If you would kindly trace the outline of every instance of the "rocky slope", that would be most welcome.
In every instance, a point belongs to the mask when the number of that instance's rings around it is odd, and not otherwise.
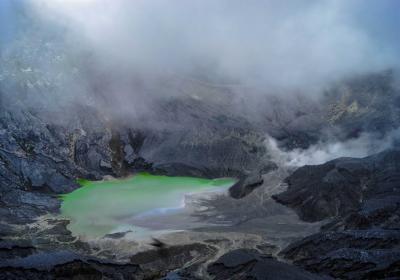
[[[267,279],[276,280],[280,279],[307,280],[316,279],[314,280],[323,279],[330,279],[327,277],[319,276],[278,261],[267,255],[263,255],[256,251],[242,250],[234,250],[222,256],[215,262],[208,267],[208,272],[215,277],[212,279],[254,279],[258,280]]]
[[[328,274],[335,277],[350,279],[384,279],[400,276],[400,246],[400,181],[400,150],[388,150],[362,159],[342,158],[331,161],[322,165],[301,167],[286,179],[288,190],[275,196],[276,200],[295,209],[302,219],[310,221],[319,221],[325,219],[329,221],[322,229],[320,233],[308,237],[291,245],[282,252],[282,256],[289,259],[311,271]]]

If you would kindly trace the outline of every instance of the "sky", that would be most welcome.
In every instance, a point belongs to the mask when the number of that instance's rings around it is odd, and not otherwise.
[[[13,19],[14,13],[12,4],[11,0],[0,1],[0,44],[4,44],[10,40],[15,32],[14,28],[15,22],[14,17]]]

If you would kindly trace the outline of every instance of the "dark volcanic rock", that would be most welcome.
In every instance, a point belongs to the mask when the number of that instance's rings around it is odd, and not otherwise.
[[[126,231],[124,232],[119,232],[107,234],[103,237],[106,238],[116,239],[122,238],[128,233],[132,231]]]
[[[348,248],[342,248],[328,253],[328,254],[315,259],[304,260],[296,263],[300,264],[308,270],[313,272],[330,274],[332,276],[336,278],[349,279],[399,279],[400,275],[400,252],[398,249],[394,250],[386,249],[388,250],[376,249],[369,250]]]
[[[291,260],[309,270],[315,272],[328,274],[332,276],[348,279],[381,279],[389,277],[400,276],[400,272],[398,264],[400,264],[400,231],[396,230],[369,229],[367,230],[345,231],[331,232],[323,232],[308,237],[289,246],[281,252],[284,257]]]
[[[241,279],[272,280],[291,279],[295,280],[328,279],[328,277],[324,277],[307,272],[299,268],[280,262],[269,256],[261,255],[256,251],[240,249],[226,253],[215,262],[208,266],[208,272],[216,279],[234,279],[238,280]]]
[[[297,260],[320,257],[336,249],[349,248],[360,249],[364,248],[371,249],[387,249],[400,248],[400,232],[396,230],[391,230],[372,229],[368,230],[356,230],[332,232],[323,232],[315,234],[292,244],[280,253],[293,260]]]
[[[287,191],[274,196],[274,199],[281,203],[294,208],[302,219],[308,221],[319,221],[326,218],[339,215],[343,216],[353,211],[359,210],[362,204],[368,208],[373,202],[367,202],[371,200],[381,199],[380,207],[386,204],[385,202],[395,205],[400,202],[398,200],[400,193],[400,150],[388,150],[378,154],[361,159],[347,158],[342,158],[331,161],[321,165],[311,166],[305,166],[298,169],[290,176],[286,180],[288,187]]]
[[[208,245],[197,243],[178,246],[168,246],[164,248],[142,252],[132,256],[130,260],[132,264],[137,264],[146,274],[160,277],[165,275],[165,272],[183,268],[185,264],[190,263],[190,268],[186,268],[186,273],[196,270],[198,266],[214,256],[217,251],[215,247]]]
[[[0,238],[0,262],[2,262],[11,258],[21,257],[25,257],[30,255],[36,252],[36,248],[33,246],[28,242],[20,240],[8,241],[10,240],[1,240]]]
[[[262,185],[263,183],[263,179],[261,175],[256,173],[247,177],[242,178],[229,189],[229,192],[232,198],[241,198],[247,195],[253,191],[256,188]]]
[[[343,158],[334,160],[319,166],[307,166],[300,168],[287,178],[288,187],[287,191],[274,197],[277,201],[294,208],[303,220],[315,221],[333,217],[329,222],[322,227],[322,232],[312,235],[289,246],[280,253],[285,257],[311,271],[347,279],[382,279],[400,277],[400,229],[399,225],[400,217],[400,151],[391,149],[362,159]]]
[[[336,230],[359,229],[367,229],[373,227],[388,229],[393,229],[400,230],[400,197],[396,195],[391,196],[389,195],[382,198],[371,199],[362,203],[359,211],[353,211],[343,217],[335,217],[333,220],[322,227],[323,230]]]
[[[49,253],[42,253],[23,258],[13,260],[0,264],[0,279],[105,279],[143,279],[145,276],[137,265],[127,264],[120,264],[109,262],[105,262],[98,259],[85,257],[66,251]]]
[[[161,250],[151,250],[133,255],[129,263],[118,263],[108,260],[104,260],[92,257],[80,255],[70,251],[63,251],[32,253],[21,257],[0,261],[0,279],[28,279],[158,279],[167,275],[168,272],[183,268],[185,264],[190,263],[185,269],[186,273],[190,273],[196,270],[198,266],[216,253],[216,248],[206,245],[194,243],[194,244],[167,247]]]
[[[266,151],[263,142],[263,138],[258,134],[251,131],[241,131],[238,129],[216,128],[214,132],[210,129],[203,129],[199,130],[193,129],[189,132],[185,127],[180,130],[175,131],[153,132],[149,132],[139,154],[147,161],[153,163],[154,169],[162,170],[166,175],[188,175],[212,178],[223,177],[240,177],[243,175],[247,175],[253,171],[258,170]]]

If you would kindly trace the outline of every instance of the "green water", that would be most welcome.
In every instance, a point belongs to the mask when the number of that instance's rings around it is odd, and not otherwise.
[[[132,177],[124,179],[116,179],[105,181],[92,181],[80,180],[79,182],[82,187],[68,194],[62,196],[61,215],[72,220],[68,227],[74,235],[90,237],[99,237],[112,232],[119,228],[133,226],[127,222],[131,218],[145,215],[149,213],[160,215],[167,215],[169,212],[178,211],[183,208],[184,198],[186,194],[191,194],[217,190],[227,189],[235,183],[234,179],[227,178],[215,179],[207,179],[188,177],[173,177],[152,175],[145,173],[141,173]]]

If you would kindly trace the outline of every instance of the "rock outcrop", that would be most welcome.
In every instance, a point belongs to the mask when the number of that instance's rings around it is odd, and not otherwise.
[[[321,232],[308,237],[291,245],[281,252],[282,256],[293,261],[311,271],[347,279],[385,279],[399,276],[400,253],[400,150],[392,149],[362,159],[344,158],[333,160],[322,165],[301,167],[286,179],[289,188],[284,192],[274,197],[277,201],[294,208],[302,219],[312,221],[328,220]]]
[[[213,277],[213,279],[233,279],[237,280],[244,279],[267,280],[279,280],[283,279],[292,280],[306,280],[329,279],[329,277],[325,277],[310,273],[305,271],[300,268],[283,263],[269,256],[263,255],[256,251],[239,249],[227,253],[222,256],[215,262],[208,266],[208,271]]]

